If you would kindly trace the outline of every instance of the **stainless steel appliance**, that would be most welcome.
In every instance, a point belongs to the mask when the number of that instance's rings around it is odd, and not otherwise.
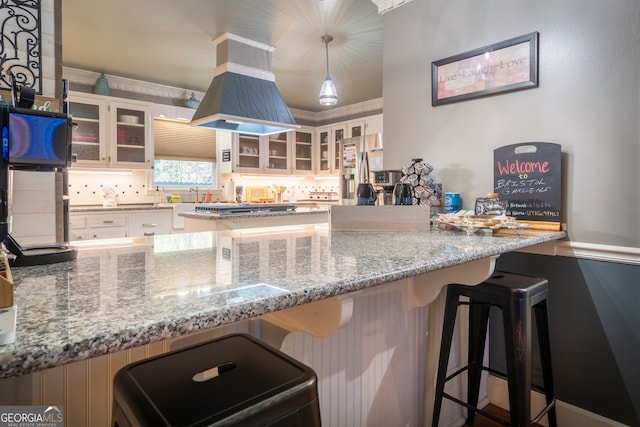
[[[401,170],[380,170],[372,173],[373,177],[373,185],[378,194],[378,198],[377,205],[390,205],[394,204],[394,196],[393,198],[394,187],[400,180],[403,175]]]
[[[373,183],[371,174],[383,169],[383,147],[381,134],[372,134],[358,137],[343,139],[340,143],[340,198],[343,204],[357,204],[357,189],[359,185],[365,181],[367,176],[369,183]],[[366,169],[370,170],[371,173],[360,174]]]
[[[2,131],[3,154],[0,161],[0,203],[2,207],[0,214],[0,240],[14,256],[11,261],[13,265],[20,266],[46,264],[74,259],[77,253],[76,249],[68,244],[68,200],[65,200],[65,182],[66,170],[70,165],[72,122],[71,117],[65,114],[2,105],[0,109],[0,127]],[[13,181],[18,171],[24,175],[35,173],[39,175],[48,174],[51,179],[42,181],[51,183],[51,190],[55,193],[52,199],[55,230],[50,231],[50,235],[55,235],[55,243],[22,245],[11,235],[12,223],[11,219],[16,197]],[[43,200],[42,206],[46,211],[48,207]]]

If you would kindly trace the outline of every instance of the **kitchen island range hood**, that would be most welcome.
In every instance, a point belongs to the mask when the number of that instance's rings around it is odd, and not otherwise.
[[[189,125],[256,135],[265,135],[288,131],[299,128],[275,84],[275,77],[271,70],[271,61],[274,48],[230,33],[226,33],[214,40],[216,52],[216,67],[213,79]]]

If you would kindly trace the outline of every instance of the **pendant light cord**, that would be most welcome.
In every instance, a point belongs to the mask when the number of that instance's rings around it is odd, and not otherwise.
[[[328,43],[329,43],[333,40],[333,36],[326,34],[321,37],[321,38],[324,43],[325,43],[326,63],[326,74],[329,75],[328,50]]]

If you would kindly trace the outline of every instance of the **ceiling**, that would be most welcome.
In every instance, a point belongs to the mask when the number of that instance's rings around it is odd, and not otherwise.
[[[162,84],[205,93],[212,80],[215,64],[213,40],[222,33],[228,32],[275,47],[272,59],[272,69],[278,87],[288,107],[316,112],[328,109],[318,103],[318,94],[326,73],[325,45],[321,40],[322,34],[329,33],[335,38],[329,45],[329,69],[337,87],[339,99],[334,108],[382,97],[382,19],[375,4],[369,0],[111,0],[62,0],[62,58],[64,66]]]

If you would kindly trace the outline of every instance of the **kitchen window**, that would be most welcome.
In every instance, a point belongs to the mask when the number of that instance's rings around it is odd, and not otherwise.
[[[208,161],[178,160],[164,159],[154,159],[153,180],[153,185],[155,188],[160,187],[214,187],[215,163]]]

